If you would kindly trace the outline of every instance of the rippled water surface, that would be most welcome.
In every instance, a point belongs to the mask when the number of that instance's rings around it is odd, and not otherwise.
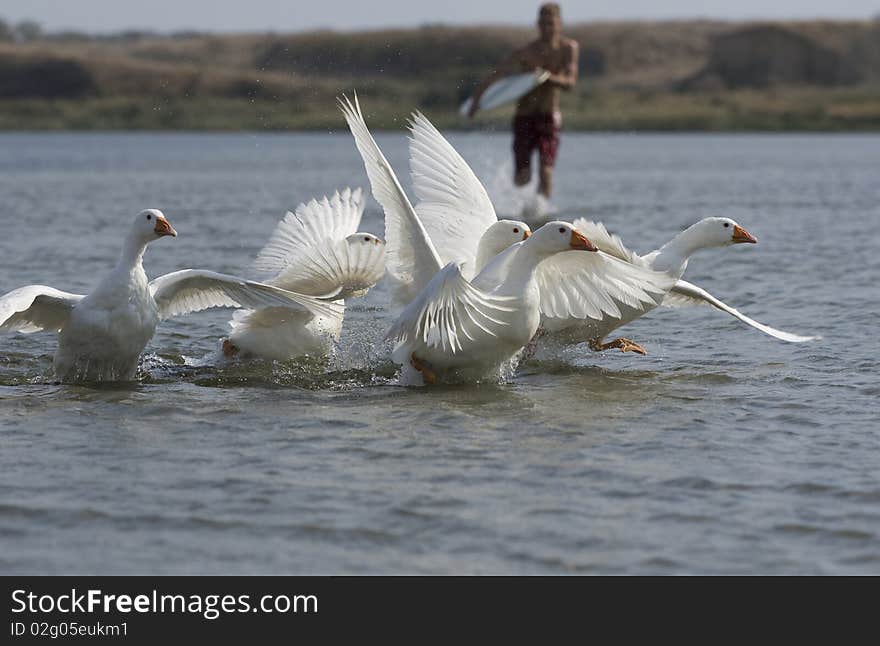
[[[381,338],[390,321],[384,285],[351,306],[340,348],[329,365],[219,365],[215,355],[230,313],[216,310],[166,322],[149,345],[136,383],[93,387],[52,383],[53,334],[0,336],[0,573],[880,573],[880,364],[877,332],[880,309],[880,136],[565,135],[554,200],[564,218],[587,216],[604,221],[638,251],[649,251],[706,214],[732,216],[758,237],[759,243],[700,253],[685,277],[761,321],[796,332],[822,334],[822,342],[785,345],[710,309],[658,310],[623,329],[651,354],[592,353],[583,345],[525,364],[508,384],[416,390],[398,387]],[[347,131],[324,135],[0,134],[0,294],[32,282],[84,293],[114,261],[121,238],[138,209],[162,208],[181,235],[150,246],[145,265],[151,276],[191,266],[241,274],[287,207],[346,185],[369,185]],[[450,136],[486,183],[501,210],[515,207],[507,186],[509,137],[503,133]],[[376,137],[408,187],[407,152],[402,133]],[[382,235],[381,209],[370,201],[363,228]]]

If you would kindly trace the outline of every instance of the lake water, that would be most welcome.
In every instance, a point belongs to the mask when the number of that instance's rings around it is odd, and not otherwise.
[[[759,238],[759,243],[703,252],[694,258],[685,277],[762,322],[824,340],[799,346],[774,340],[709,308],[655,311],[622,330],[649,350],[647,357],[573,347],[559,357],[527,362],[509,383],[410,390],[398,386],[381,337],[391,321],[384,285],[351,305],[340,348],[327,372],[288,365],[217,366],[214,358],[230,313],[216,310],[166,322],[148,347],[137,383],[94,387],[52,384],[51,364],[55,335],[0,335],[0,573],[341,573],[880,574],[880,287],[880,137],[871,135],[564,135],[553,197],[563,219],[585,216],[604,221],[638,251],[648,251],[707,214],[731,216]],[[190,266],[242,274],[287,207],[347,185],[369,185],[348,131],[324,134],[0,134],[0,294],[32,282],[83,293],[113,262],[133,214],[145,207],[162,208],[180,234],[150,246],[144,263],[151,276]],[[500,205],[508,205],[509,134],[451,134]],[[376,137],[408,188],[407,144],[401,132]],[[381,209],[370,200],[362,228],[382,235]]]

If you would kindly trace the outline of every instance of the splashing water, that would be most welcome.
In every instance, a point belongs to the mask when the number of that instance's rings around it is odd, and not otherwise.
[[[512,163],[508,160],[495,165],[495,169],[486,186],[487,191],[494,205],[499,218],[509,217],[523,220],[535,229],[550,220],[552,216],[559,212],[559,208],[543,195],[537,192],[538,182],[536,172],[527,185],[517,186],[512,182],[513,174]]]

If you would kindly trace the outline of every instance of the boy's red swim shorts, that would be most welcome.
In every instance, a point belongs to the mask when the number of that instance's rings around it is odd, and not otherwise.
[[[518,115],[514,116],[513,125],[514,136],[513,147],[516,169],[517,173],[530,166],[532,150],[538,149],[541,166],[553,166],[558,151],[561,125],[561,116],[559,112]]]

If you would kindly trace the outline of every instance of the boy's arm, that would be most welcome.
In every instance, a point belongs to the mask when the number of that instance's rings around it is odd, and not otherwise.
[[[548,77],[547,82],[552,83],[566,90],[571,89],[577,83],[578,71],[579,47],[577,42],[572,40],[566,49],[565,53],[565,57],[561,71]]]

